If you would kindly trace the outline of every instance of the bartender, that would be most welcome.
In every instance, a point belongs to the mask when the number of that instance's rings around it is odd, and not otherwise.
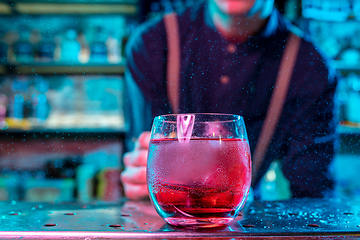
[[[332,193],[333,183],[328,170],[334,155],[335,137],[334,105],[333,101],[336,87],[335,73],[328,68],[324,55],[295,28],[274,6],[273,0],[204,0],[176,16],[180,42],[179,113],[194,113],[198,112],[239,114],[244,117],[251,150],[255,150],[260,136],[278,74],[286,43],[291,33],[300,37],[300,43],[284,104],[272,137],[252,185],[256,188],[260,180],[274,159],[281,159],[281,164],[284,175],[289,180],[291,193],[293,198],[310,197],[324,197]],[[152,119],[156,116],[172,112],[166,88],[166,79],[168,46],[164,17],[149,20],[138,27],[128,42],[126,49],[128,68],[126,75],[126,115],[128,124],[127,145],[129,152],[124,155],[125,170],[120,174],[126,196],[131,199],[139,199],[149,196],[146,184],[146,164]]]

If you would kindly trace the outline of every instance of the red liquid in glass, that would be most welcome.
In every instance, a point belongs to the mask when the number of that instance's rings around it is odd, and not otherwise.
[[[174,139],[167,139],[151,140],[150,145],[148,163],[148,181],[151,198],[159,214],[168,222],[173,225],[183,226],[182,225],[198,227],[210,227],[227,225],[237,216],[244,204],[249,190],[251,178],[251,164],[249,147],[246,140],[236,139],[193,139],[186,143],[181,143]]]

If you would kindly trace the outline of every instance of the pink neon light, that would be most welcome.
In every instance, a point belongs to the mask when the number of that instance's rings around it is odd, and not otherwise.
[[[46,237],[46,239],[56,239],[67,238],[65,239],[74,238],[80,238],[84,239],[94,237],[100,238],[99,237],[105,238],[107,237],[113,239],[121,239],[125,237],[149,237],[149,233],[143,233],[135,232],[137,233],[127,232],[90,232],[80,231],[76,232],[66,231],[5,231],[0,233],[1,239],[8,238],[22,238],[26,239],[30,237],[34,237],[34,239],[41,239],[42,237]]]

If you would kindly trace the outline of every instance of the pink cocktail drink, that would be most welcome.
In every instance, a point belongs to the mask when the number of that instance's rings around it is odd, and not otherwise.
[[[251,164],[250,151],[247,139],[227,138],[199,138],[195,137],[183,143],[176,138],[151,139],[149,149],[147,178],[151,200],[160,216],[168,223],[176,226],[195,227],[213,227],[226,226],[238,215],[244,204],[251,184]]]

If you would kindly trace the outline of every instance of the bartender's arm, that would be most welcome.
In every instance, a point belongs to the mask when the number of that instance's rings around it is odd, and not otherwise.
[[[285,122],[288,124],[283,124],[282,133],[288,131],[289,135],[284,138],[288,150],[283,160],[282,168],[285,175],[290,181],[290,187],[292,192],[293,198],[312,197],[322,197],[331,196],[333,193],[334,182],[330,170],[331,163],[334,157],[337,140],[336,130],[337,120],[335,112],[334,98],[337,84],[335,72],[331,69],[328,70],[324,60],[322,61],[321,55],[315,51],[311,51],[314,61],[307,65],[308,55],[303,51],[299,56],[299,62],[305,65],[301,69],[301,64],[297,70],[298,84],[297,90],[291,92],[293,93],[288,97],[292,98],[291,104],[284,108]],[[305,74],[302,78],[300,72],[304,72]]]
[[[155,18],[139,26],[133,34],[126,45],[125,53],[128,67],[125,76],[125,88],[128,95],[124,96],[125,112],[128,125],[126,135],[126,148],[131,151],[126,153],[123,158],[125,168],[121,175],[121,180],[124,187],[125,196],[132,200],[148,197],[148,192],[146,182],[146,165],[148,149],[150,138],[150,132],[145,132],[151,129],[152,120],[154,116],[169,113],[170,107],[167,100],[166,89],[166,85],[164,85],[165,73],[165,65],[164,60],[166,45],[166,38],[162,37],[154,41],[153,34],[158,35],[162,35],[156,32],[165,33],[164,23]],[[132,140],[139,135],[136,141],[135,147]]]
[[[146,167],[148,150],[150,138],[150,132],[143,132],[136,141],[134,150],[125,154],[123,159],[125,167],[125,170],[121,174],[121,180],[123,184],[124,188],[125,196],[130,199],[135,200],[146,198],[148,197],[148,190],[146,182]]]

